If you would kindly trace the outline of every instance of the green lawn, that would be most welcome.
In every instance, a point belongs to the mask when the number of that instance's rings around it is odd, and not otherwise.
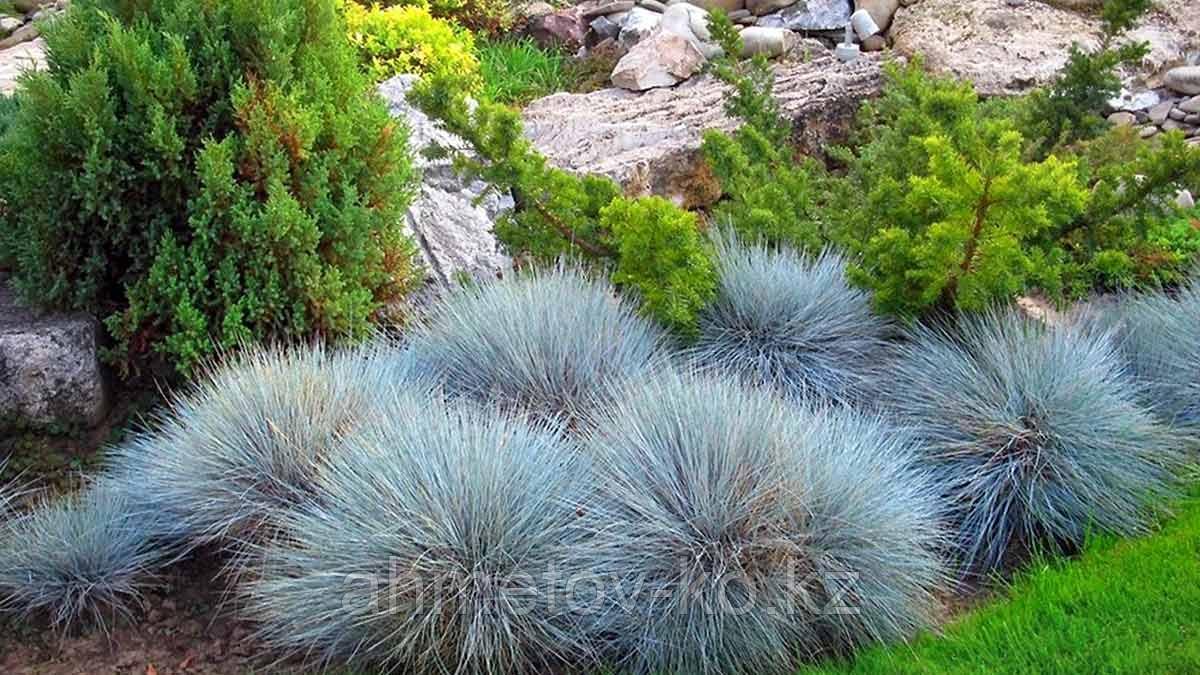
[[[942,636],[925,636],[912,645],[873,649],[860,653],[852,663],[805,669],[803,674],[872,673],[1200,673],[1200,498],[1194,497],[1179,507],[1175,517],[1159,534],[1136,540],[1095,542],[1081,558],[1039,565],[1015,581],[1003,597],[978,608],[947,627]]]

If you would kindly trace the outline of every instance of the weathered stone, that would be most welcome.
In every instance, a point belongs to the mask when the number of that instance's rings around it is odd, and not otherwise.
[[[30,42],[23,43],[0,52],[0,94],[6,95],[10,94],[16,89],[17,81],[21,74],[28,70],[38,70],[46,67],[46,46],[43,39],[39,38]]]
[[[1179,190],[1176,196],[1175,202],[1178,207],[1185,209],[1190,209],[1195,207],[1196,203],[1194,198],[1191,192],[1187,190]]]
[[[791,50],[799,40],[796,34],[786,29],[762,27],[747,27],[740,34],[743,44],[741,57],[746,58],[761,54],[769,58],[780,56]]]
[[[7,36],[24,25],[24,22],[20,19],[10,16],[0,17],[0,34]]]
[[[1186,116],[1183,121],[1191,125],[1200,125],[1200,113],[1191,113]]]
[[[899,0],[855,0],[854,6],[855,10],[864,10],[868,12],[881,31],[886,31],[890,26],[893,18],[899,7]]]
[[[688,0],[689,4],[695,5],[706,11],[710,11],[714,9],[719,9],[727,13],[745,8],[745,0]]]
[[[786,8],[796,4],[798,0],[746,0],[746,7],[753,15],[760,16]]]
[[[28,14],[36,11],[47,5],[53,5],[55,0],[12,0],[11,3],[14,9],[23,14]]]
[[[753,16],[749,9],[741,9],[736,11],[728,13],[728,18],[733,21],[735,21],[749,17]]]
[[[1133,113],[1125,111],[1119,111],[1109,115],[1107,119],[1109,123],[1119,127],[1133,126],[1137,121],[1136,117]]]
[[[796,31],[817,31],[842,29],[849,21],[851,13],[850,0],[803,0],[791,5],[774,14],[763,16],[758,25],[772,27],[781,27]]]
[[[569,49],[576,49],[584,44],[588,25],[577,10],[573,8],[553,12],[545,15],[534,17],[528,22],[526,29],[527,34],[536,42],[543,47],[563,47]]]
[[[1098,23],[1096,19],[1034,1],[1016,10],[994,0],[923,0],[896,15],[890,32],[894,50],[907,56],[922,55],[926,66],[933,70],[971,80],[981,93],[989,95],[1018,93],[1051,80],[1065,64],[1071,44],[1077,42],[1085,49],[1094,49],[1098,44]]]
[[[589,26],[590,30],[587,39],[589,46],[592,46],[607,39],[615,39],[620,35],[622,28],[619,24],[604,16],[600,16],[591,20]]]
[[[1165,73],[1164,84],[1174,91],[1191,96],[1200,94],[1200,66],[1183,66],[1174,68]]]
[[[583,94],[558,94],[533,102],[523,111],[526,134],[552,164],[575,172],[604,174],[620,182],[630,194],[657,194],[689,207],[707,205],[719,197],[719,188],[699,154],[702,133],[707,129],[734,130],[739,123],[725,114],[723,102],[727,87],[709,75],[700,76],[671,89],[656,89],[638,95],[618,88]],[[786,115],[793,121],[800,150],[818,156],[829,144],[842,142],[862,101],[878,94],[882,81],[879,61],[867,57],[848,65],[840,64],[819,42],[804,40],[793,51],[804,48],[812,54],[807,61],[784,59],[775,64],[775,95]]]
[[[25,424],[40,426],[63,424],[92,426],[100,422],[108,410],[107,389],[98,356],[99,323],[88,314],[38,314],[20,303],[8,286],[7,280],[0,278],[0,425]]]
[[[851,24],[856,35],[861,40],[871,37],[880,33],[881,29],[867,10],[857,10],[851,16]]]
[[[657,13],[661,14],[665,12],[667,8],[667,5],[657,0],[640,0],[638,6]]]
[[[1172,119],[1166,119],[1160,126],[1163,131],[1185,131],[1188,127],[1182,122]]]
[[[1164,101],[1153,107],[1147,111],[1150,122],[1156,124],[1160,124],[1166,120],[1174,104],[1170,101]]]
[[[1168,117],[1173,120],[1180,121],[1184,121],[1188,114],[1184,111],[1176,107],[1171,109],[1168,114]]]
[[[649,36],[657,29],[664,15],[646,8],[638,7],[630,11],[622,24],[617,41],[622,48],[628,50]]]
[[[717,58],[723,54],[722,49],[712,39],[708,26],[708,19],[709,15],[707,11],[689,3],[679,3],[670,6],[662,16],[660,27],[663,31],[675,34],[686,39],[707,59]]]
[[[16,30],[0,41],[0,50],[6,50],[20,44],[32,41],[39,38],[40,34],[40,30],[37,24],[33,23],[26,23]]]
[[[679,35],[668,32],[659,32],[635,45],[617,64],[612,73],[611,79],[614,86],[634,91],[673,86],[699,72],[705,62],[705,58],[690,41]]]
[[[1114,110],[1143,111],[1153,107],[1161,101],[1161,96],[1156,92],[1152,90],[1133,91],[1127,90],[1123,90],[1121,94],[1115,98],[1108,101],[1109,107]]]
[[[1139,132],[1139,136],[1144,139],[1151,138],[1159,133],[1159,127],[1151,125],[1146,126],[1141,128]]]
[[[494,223],[501,213],[512,208],[513,202],[509,195],[487,191],[484,184],[477,182],[468,184],[458,176],[448,159],[428,159],[420,152],[432,144],[463,151],[468,149],[466,142],[444,130],[407,102],[406,95],[418,79],[413,75],[401,75],[383,83],[379,89],[393,116],[405,120],[410,128],[410,145],[414,151],[414,160],[422,173],[420,190],[406,217],[406,228],[421,252],[426,270],[426,288],[417,294],[419,303],[438,296],[467,278],[479,280],[501,277],[511,266],[492,233]]]
[[[1194,114],[1200,114],[1200,96],[1195,96],[1179,103],[1178,107],[1187,113]]]
[[[592,19],[599,16],[603,16],[632,10],[636,3],[631,0],[615,0],[610,2],[603,2],[599,4],[588,6],[581,11],[581,15],[585,20]]]
[[[876,52],[881,51],[886,47],[887,43],[886,38],[882,35],[874,35],[861,40],[861,49],[865,52]]]

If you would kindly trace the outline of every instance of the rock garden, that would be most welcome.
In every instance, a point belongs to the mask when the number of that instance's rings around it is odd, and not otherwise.
[[[371,4],[354,0],[15,0],[0,7],[0,673],[486,673],[1192,672],[1200,668],[1200,271],[1200,16],[1186,0],[592,0],[575,3],[433,0]]]

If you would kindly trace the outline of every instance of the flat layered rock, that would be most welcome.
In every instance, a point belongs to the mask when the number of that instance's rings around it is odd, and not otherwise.
[[[560,93],[536,101],[524,110],[525,132],[534,144],[555,165],[574,172],[603,174],[619,181],[630,195],[657,194],[689,208],[709,204],[719,196],[719,189],[698,152],[705,129],[734,130],[739,124],[724,113],[725,85],[705,74],[673,88],[636,93],[620,89],[607,89],[585,94]],[[810,59],[786,59],[776,64],[776,95],[787,115],[795,121],[797,139],[805,152],[820,153],[823,144],[843,138],[861,102],[878,94],[882,83],[880,61],[868,56],[853,64],[841,64],[816,42],[803,41],[792,50],[793,55],[809,53]]]
[[[38,70],[46,67],[46,46],[43,39],[38,38],[31,41],[21,43],[7,49],[0,50],[0,94],[7,95],[12,93],[16,88],[17,82],[21,74],[28,70]]]
[[[995,0],[921,0],[897,11],[890,33],[895,49],[906,56],[921,56],[932,70],[971,80],[983,95],[1020,93],[1049,82],[1066,62],[1071,44],[1075,42],[1091,50],[1099,44],[1100,22],[1094,10],[1066,5],[1059,7],[1033,0],[1013,5]],[[1181,62],[1200,49],[1200,12],[1196,11],[1194,0],[1160,0],[1130,33],[1128,39],[1149,42],[1150,52],[1133,78],[1151,87],[1160,86],[1166,69]]]

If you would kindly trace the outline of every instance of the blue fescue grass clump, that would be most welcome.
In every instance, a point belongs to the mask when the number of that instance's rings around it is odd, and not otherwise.
[[[432,372],[451,395],[462,396],[541,417],[575,419],[613,384],[653,368],[664,352],[664,332],[638,315],[635,306],[618,297],[609,283],[589,277],[585,272],[561,266],[460,290],[435,310],[429,322],[410,343],[417,361]]]
[[[110,479],[127,483],[129,491],[149,508],[169,515],[170,533],[194,545],[249,538],[260,530],[269,530],[276,514],[305,499],[311,485],[327,463],[339,437],[379,411],[379,404],[396,388],[421,388],[421,379],[405,351],[382,341],[347,350],[326,349],[321,346],[247,350],[210,370],[189,392],[179,397],[155,423],[156,430],[137,437],[111,451]]]
[[[944,578],[935,488],[915,468],[913,449],[879,419],[863,417],[845,408],[798,408],[768,391],[746,389],[738,383],[665,373],[630,385],[598,419],[584,445],[595,466],[595,500],[585,516],[594,537],[580,556],[602,581],[607,601],[593,618],[592,631],[621,669],[639,673],[787,673],[801,660],[868,642],[903,639],[931,622],[935,590]]]
[[[957,326],[918,327],[880,376],[879,395],[884,405],[921,438],[926,462],[944,491],[964,573],[1006,571],[1034,552],[1055,553],[1076,551],[1089,531],[1129,536],[1146,531],[1155,509],[1173,494],[1182,457],[1180,438],[1140,405],[1137,384],[1124,375],[1119,352],[1108,332],[1068,325],[1048,326],[1012,312],[962,318]]]
[[[1092,320],[1098,312],[1100,323],[1111,327],[1115,333],[1129,373],[1139,384],[1143,402],[1165,421],[1185,431],[1194,437],[1200,435],[1200,288],[1194,281],[1182,287],[1173,295],[1161,292],[1123,297],[1114,305],[1093,310]]]
[[[566,553],[581,536],[575,523],[587,472],[582,457],[553,425],[500,415],[494,410],[401,395],[382,418],[348,436],[342,451],[323,474],[315,500],[285,516],[284,534],[263,549],[261,575],[247,586],[247,609],[262,625],[260,637],[271,647],[325,664],[348,663],[413,673],[548,673],[587,654],[568,599],[569,582],[580,574],[579,563]]]
[[[155,585],[157,572],[172,561],[172,547],[158,540],[160,514],[140,509],[118,484],[102,480],[73,495],[42,504],[0,527],[0,611],[28,620],[46,617],[55,628],[64,629],[84,624],[106,629],[116,619],[127,618],[142,602],[144,592]]]
[[[869,295],[847,283],[843,256],[829,250],[813,258],[791,249],[769,249],[762,245],[740,245],[730,234],[716,237],[720,278],[717,300],[701,314],[699,339],[685,353],[690,362],[697,367],[721,369],[742,378],[747,384],[772,386],[792,398],[823,398],[850,402],[859,394],[872,364],[881,356],[891,331],[889,322],[872,312]]]

